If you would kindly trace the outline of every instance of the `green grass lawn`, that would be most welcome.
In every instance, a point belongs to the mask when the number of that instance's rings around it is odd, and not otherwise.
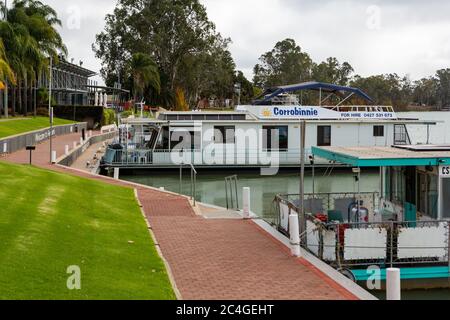
[[[48,117],[31,117],[29,118],[21,118],[17,119],[13,118],[9,119],[4,119],[0,120],[0,138],[11,136],[26,132],[42,129],[50,126]],[[74,123],[73,121],[56,118],[54,118],[54,125],[62,125]]]
[[[0,161],[0,299],[133,299],[158,300],[175,299],[163,262],[158,256],[144,219],[134,197],[133,190],[27,166],[11,165]],[[74,265],[80,267],[81,275],[81,290],[68,290],[67,285],[68,276],[67,268]]]

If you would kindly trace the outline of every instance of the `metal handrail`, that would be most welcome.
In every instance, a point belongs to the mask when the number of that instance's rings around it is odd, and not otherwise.
[[[190,168],[191,188],[191,199],[193,202],[194,206],[196,206],[196,191],[197,177],[198,173],[193,164],[189,163],[190,164],[180,164],[180,176],[179,189],[179,193],[182,194],[183,173],[183,169],[186,165]]]
[[[227,209],[232,209],[239,210],[239,201],[238,197],[237,184],[238,177],[237,175],[233,175],[231,176],[225,177],[225,183],[226,203]],[[234,181],[235,191],[234,189],[235,193],[236,206],[234,206],[233,191],[233,183]],[[227,192],[230,191],[230,193]]]

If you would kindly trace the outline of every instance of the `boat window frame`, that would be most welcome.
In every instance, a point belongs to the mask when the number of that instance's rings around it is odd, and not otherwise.
[[[317,128],[317,146],[322,147],[331,146],[332,144],[332,126],[330,125],[318,125]],[[325,136],[325,132],[321,132],[322,129],[326,129],[327,127],[329,130],[329,142],[325,142],[324,138]]]
[[[213,140],[215,144],[230,145],[236,144],[236,126],[232,125],[216,125],[213,127],[214,133],[214,135]],[[233,132],[230,138],[232,138],[232,141],[228,141],[228,134],[229,130]],[[222,140],[218,142],[218,136],[216,135],[219,131],[220,132],[222,136]],[[217,129],[219,128],[223,128],[223,130]]]
[[[262,126],[262,148],[264,152],[288,152],[289,150],[289,126],[287,125],[278,125],[280,126],[272,125]],[[281,128],[286,130],[286,137],[285,148],[281,146],[280,142],[279,140],[279,144],[278,149],[273,149],[271,145],[272,143],[272,137],[271,135],[273,130],[278,130],[279,133]],[[269,139],[269,135],[266,133],[269,133],[270,131],[270,140]],[[269,144],[270,141],[270,145]]]
[[[376,137],[385,137],[385,126],[383,125],[374,125],[373,128],[373,136]]]

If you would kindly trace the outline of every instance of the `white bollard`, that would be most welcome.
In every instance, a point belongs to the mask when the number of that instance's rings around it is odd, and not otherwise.
[[[83,145],[83,139],[84,138],[80,137],[80,144]]]
[[[250,188],[248,187],[244,187],[243,190],[243,215],[244,219],[249,219],[250,217],[250,213],[251,209],[250,204]]]
[[[68,155],[69,153],[69,145],[65,145],[65,155]]]
[[[73,143],[73,149],[76,149],[77,147],[77,143],[75,140]]]
[[[289,229],[290,237],[291,251],[292,255],[296,257],[300,257],[301,255],[300,243],[299,224],[299,218],[298,214],[292,214],[290,215],[289,216]]]
[[[57,155],[56,151],[52,151],[51,156],[52,164],[55,164],[56,163]]]
[[[3,147],[3,153],[7,153],[8,147],[7,142],[4,142]]]
[[[119,170],[121,169],[117,168],[114,168],[114,179],[119,180]]]
[[[388,268],[386,271],[386,288],[387,298],[385,299],[392,301],[397,301],[401,300],[401,273],[400,269],[396,268]]]

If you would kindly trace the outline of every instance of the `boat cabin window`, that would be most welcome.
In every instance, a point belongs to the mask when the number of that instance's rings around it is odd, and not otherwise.
[[[156,150],[169,150],[169,143],[170,137],[169,128],[167,127],[163,127],[160,134],[155,147]]]
[[[206,120],[219,121],[241,121],[246,120],[246,114],[211,114],[199,113],[197,114],[172,114],[162,115],[159,117],[163,120],[174,121],[202,121]]]
[[[214,142],[218,144],[235,144],[235,126],[215,126],[214,129]]]
[[[175,151],[182,150],[201,150],[201,131],[194,131],[183,129],[181,130],[176,130],[171,132],[170,139],[170,149]]]
[[[263,126],[263,147],[264,151],[288,151],[288,126]]]
[[[373,128],[374,129],[373,132],[373,136],[376,137],[384,137],[384,126],[375,125]]]
[[[318,126],[317,129],[317,146],[331,146],[331,126]]]

